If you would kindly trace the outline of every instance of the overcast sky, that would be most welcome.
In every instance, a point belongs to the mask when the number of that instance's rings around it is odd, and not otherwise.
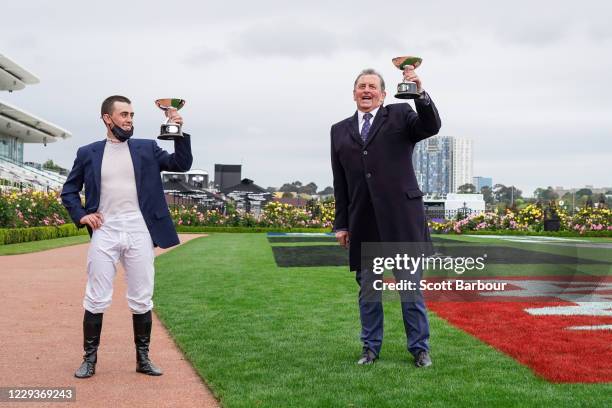
[[[385,2],[341,1],[202,1],[170,2],[105,0],[101,2],[24,0],[1,5],[0,52],[40,77],[41,83],[10,94],[2,91],[0,99],[70,130],[74,138],[46,146],[26,145],[25,160],[43,161],[50,158],[64,166],[71,167],[77,147],[105,137],[99,114],[100,103],[106,96],[118,93],[131,97],[135,111],[135,137],[156,138],[163,115],[152,102],[161,96],[186,98],[184,130],[192,134],[194,166],[214,174],[214,163],[243,164],[243,174],[265,188],[290,181],[315,182],[320,189],[332,183],[329,156],[329,125],[353,114],[352,85],[357,72],[369,66],[383,73],[389,91],[385,103],[395,103],[394,90],[402,75],[391,63],[391,57],[412,54],[424,58],[418,74],[438,107],[442,120],[441,135],[468,137],[474,142],[474,175],[493,177],[494,183],[514,184],[529,194],[538,186],[612,186],[612,6],[606,1],[518,1],[506,2],[474,1]],[[172,150],[171,142],[159,141],[161,146]]]

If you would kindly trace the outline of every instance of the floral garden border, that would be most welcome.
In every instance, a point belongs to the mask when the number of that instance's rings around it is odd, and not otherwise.
[[[600,231],[586,231],[582,233],[571,231],[529,231],[507,230],[468,230],[461,233],[457,233],[453,231],[450,231],[446,233],[442,232],[433,232],[434,235],[500,235],[523,236],[542,236],[576,238],[612,238],[612,231],[608,231],[604,230]]]

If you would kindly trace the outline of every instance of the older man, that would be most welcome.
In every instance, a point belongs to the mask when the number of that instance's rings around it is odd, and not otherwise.
[[[381,349],[383,336],[383,308],[380,293],[373,299],[366,294],[372,293],[373,271],[361,268],[361,244],[376,242],[430,242],[422,198],[412,164],[412,155],[415,144],[419,141],[437,134],[441,126],[440,118],[432,100],[422,88],[422,83],[411,65],[404,69],[404,79],[416,83],[420,97],[415,100],[416,112],[406,103],[383,105],[386,94],[384,81],[381,75],[372,69],[363,70],[354,81],[353,97],[358,109],[352,116],[333,125],[331,129],[331,157],[336,205],[334,228],[338,242],[349,249],[350,270],[356,271],[356,280],[360,287],[359,302],[363,348],[358,364],[372,364],[378,357]],[[413,356],[416,367],[423,367],[431,365],[429,353],[429,327],[425,305],[419,293],[415,298],[401,302],[408,349]]]

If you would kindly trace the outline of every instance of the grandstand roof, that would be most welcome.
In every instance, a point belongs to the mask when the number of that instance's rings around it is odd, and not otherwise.
[[[0,90],[6,90],[11,91],[23,89],[27,85],[39,83],[39,79],[34,75],[2,54],[0,54]]]
[[[0,134],[18,138],[25,143],[51,143],[71,137],[73,135],[66,130],[50,122],[44,120],[0,100]]]
[[[267,193],[267,190],[255,184],[254,184],[253,180],[247,178],[243,178],[239,184],[225,188],[223,191],[224,194],[228,194],[232,192],[239,192],[260,193]]]

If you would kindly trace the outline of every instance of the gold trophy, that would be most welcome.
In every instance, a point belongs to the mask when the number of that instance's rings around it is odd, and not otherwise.
[[[167,119],[165,123],[161,125],[161,130],[158,139],[163,140],[173,140],[185,137],[184,136],[181,130],[181,125],[174,123],[170,122],[170,119]],[[181,99],[173,98],[167,98],[165,99],[159,99],[155,101],[156,106],[165,112],[172,109],[179,110],[185,105],[185,100]]]
[[[420,95],[417,91],[417,84],[409,81],[404,80],[397,85],[397,93],[394,98],[403,99],[415,99],[420,97]],[[422,59],[418,57],[410,56],[403,56],[401,57],[397,57],[392,59],[392,63],[399,69],[403,71],[406,65],[412,65],[415,69],[422,64]]]

